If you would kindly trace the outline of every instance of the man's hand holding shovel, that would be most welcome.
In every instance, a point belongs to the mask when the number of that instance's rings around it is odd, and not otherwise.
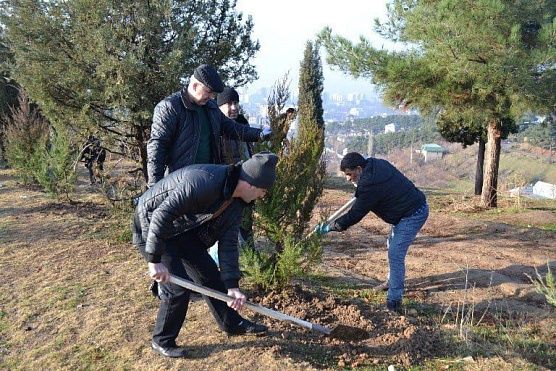
[[[322,236],[323,235],[324,235],[331,231],[330,225],[325,223],[320,223],[316,225],[313,231],[313,233],[315,233]]]

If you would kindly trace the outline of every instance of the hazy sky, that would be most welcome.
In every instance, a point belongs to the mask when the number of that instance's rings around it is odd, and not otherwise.
[[[280,77],[289,70],[292,88],[297,86],[299,68],[306,42],[314,39],[316,34],[325,26],[332,27],[333,32],[355,41],[362,35],[371,40],[374,46],[380,47],[387,42],[373,31],[374,18],[385,18],[387,0],[341,0],[337,1],[323,0],[282,0],[278,1],[244,0],[238,0],[237,10],[252,16],[254,23],[254,38],[259,40],[261,47],[254,60],[260,79],[248,86],[248,90],[253,90],[265,86],[269,87]],[[326,92],[337,92],[341,93],[370,91],[372,87],[369,81],[361,79],[356,80],[338,71],[331,71],[326,65],[324,48],[321,52],[324,66],[324,87]]]

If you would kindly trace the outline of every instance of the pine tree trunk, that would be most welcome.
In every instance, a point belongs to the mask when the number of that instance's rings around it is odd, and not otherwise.
[[[481,195],[482,192],[484,167],[485,145],[484,139],[479,138],[479,147],[478,151],[476,167],[475,182],[475,195]]]
[[[486,157],[485,155],[486,165],[484,171],[484,181],[482,190],[481,201],[485,207],[497,207],[497,183],[500,154],[501,144],[501,134],[500,121],[494,119],[489,122],[487,130]]]
[[[147,140],[145,131],[144,126],[136,125],[135,128],[135,135],[136,145],[138,146],[139,150],[142,168],[142,172],[145,180],[148,182],[147,159]]]

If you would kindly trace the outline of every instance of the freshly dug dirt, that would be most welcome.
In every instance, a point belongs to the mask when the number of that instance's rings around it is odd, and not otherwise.
[[[299,327],[292,328],[288,322],[277,322],[267,323],[271,328],[294,342],[311,343],[329,346],[329,355],[337,359],[338,365],[355,367],[378,360],[386,356],[400,364],[408,366],[442,351],[445,347],[439,333],[424,324],[418,325],[416,319],[399,315],[382,308],[377,308],[356,299],[350,300],[340,299],[310,291],[298,285],[284,292],[271,292],[266,295],[254,297],[260,304],[299,318],[331,328],[333,333],[329,336],[309,332]]]

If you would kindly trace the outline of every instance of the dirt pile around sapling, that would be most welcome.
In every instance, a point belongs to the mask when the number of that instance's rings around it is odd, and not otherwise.
[[[326,346],[328,356],[334,357],[340,367],[348,366],[352,367],[377,364],[387,359],[408,366],[424,359],[439,355],[446,350],[438,331],[425,324],[419,324],[417,319],[392,313],[381,306],[373,306],[358,299],[341,299],[328,295],[309,291],[301,286],[295,286],[281,292],[275,291],[253,298],[262,305],[301,319],[328,327],[333,330],[332,337],[315,332],[311,332],[298,326],[293,326],[285,321],[268,321],[271,330],[278,333],[290,342],[283,345],[290,354],[297,343]]]

